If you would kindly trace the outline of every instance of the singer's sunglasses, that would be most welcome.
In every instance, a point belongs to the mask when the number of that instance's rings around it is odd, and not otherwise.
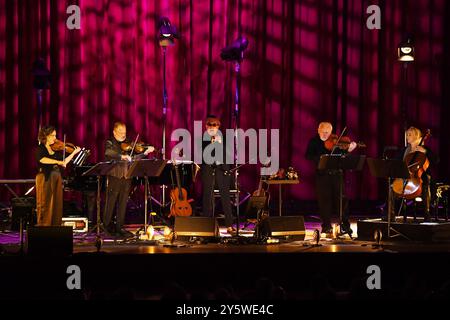
[[[208,121],[207,126],[212,127],[218,127],[221,125],[218,123],[213,123],[209,122]]]

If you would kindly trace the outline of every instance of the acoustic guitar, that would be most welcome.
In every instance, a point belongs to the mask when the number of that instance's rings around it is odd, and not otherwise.
[[[171,200],[171,204],[170,213],[168,217],[177,216],[192,216],[192,208],[187,198],[187,191],[181,186],[181,182],[178,165],[177,166],[175,162],[173,163],[176,177],[177,186],[171,190],[170,196]]]

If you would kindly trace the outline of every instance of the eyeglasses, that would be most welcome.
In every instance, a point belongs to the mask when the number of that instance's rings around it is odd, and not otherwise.
[[[208,122],[207,125],[207,126],[212,127],[218,127],[221,125],[218,123],[212,123]]]

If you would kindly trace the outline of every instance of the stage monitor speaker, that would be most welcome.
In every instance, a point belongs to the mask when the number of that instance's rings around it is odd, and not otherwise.
[[[175,219],[175,233],[176,237],[219,237],[219,230],[217,220],[216,218],[208,217],[185,217],[177,216]]]
[[[36,205],[36,201],[34,197],[20,197],[18,198],[12,198],[11,201],[12,210],[11,223],[11,231],[19,231],[20,227],[20,219],[22,219],[23,223],[24,230],[29,226],[35,225],[36,219],[35,211]]]
[[[292,216],[270,217],[270,216],[260,221],[260,233],[263,237],[284,238],[287,240],[305,240],[305,231],[304,216]]]
[[[62,226],[58,227],[54,226],[40,226],[38,227],[31,227],[27,229],[27,253],[30,255],[61,256],[71,255],[73,252],[73,228],[69,226]]]

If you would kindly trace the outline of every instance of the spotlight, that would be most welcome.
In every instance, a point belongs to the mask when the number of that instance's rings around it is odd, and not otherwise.
[[[248,46],[248,41],[246,37],[240,36],[239,36],[232,44],[226,47],[221,50],[221,58],[226,61],[242,61],[243,57],[243,53],[246,49]]]
[[[164,238],[167,239],[171,239],[171,236],[173,236],[173,233],[171,229],[167,226],[165,226],[164,229]]]
[[[409,36],[408,39],[399,44],[398,49],[398,60],[402,62],[411,62],[415,60],[414,56],[415,52],[412,39]]]
[[[148,240],[152,240],[155,234],[155,230],[153,226],[151,224],[149,227],[148,225],[147,232],[147,238]]]
[[[171,46],[175,44],[175,39],[178,39],[179,37],[176,27],[171,24],[170,20],[166,17],[161,17],[158,23],[158,31],[159,45],[163,47]]]

